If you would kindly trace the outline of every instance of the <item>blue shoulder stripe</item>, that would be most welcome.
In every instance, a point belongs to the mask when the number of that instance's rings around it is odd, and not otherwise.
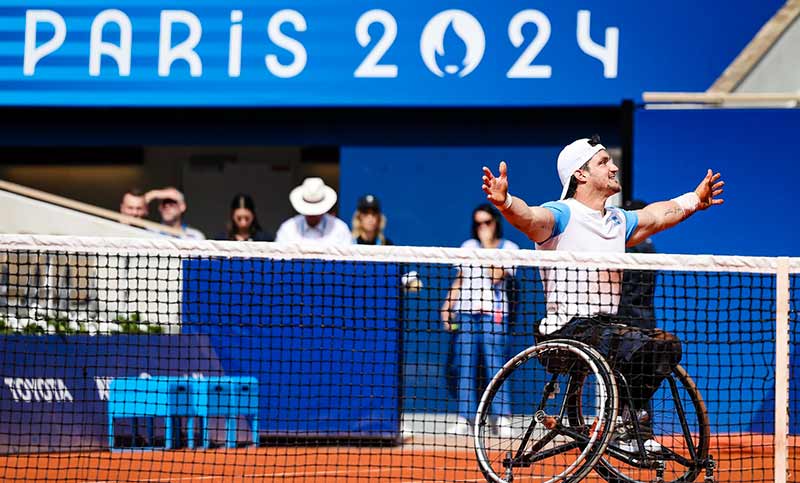
[[[555,221],[552,233],[548,240],[559,235],[564,232],[569,222],[571,214],[569,206],[565,203],[558,201],[553,201],[542,204],[542,207],[551,211],[555,217]]]
[[[638,226],[638,215],[636,212],[619,209],[625,217],[626,225],[626,242],[629,240],[635,230]]]

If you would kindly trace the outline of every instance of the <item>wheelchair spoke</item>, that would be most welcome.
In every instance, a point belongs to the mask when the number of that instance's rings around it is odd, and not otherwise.
[[[648,453],[645,459],[638,458],[637,456],[625,451],[619,449],[613,446],[609,446],[606,450],[606,455],[610,456],[617,460],[638,468],[645,469],[653,469],[657,461],[673,461],[687,468],[692,468],[698,464],[668,448],[664,447],[657,453]]]
[[[556,431],[551,431],[530,447],[527,452],[529,453],[533,453],[537,452],[543,448],[559,435]]]
[[[515,456],[516,459],[522,456],[529,441],[534,431],[537,424],[537,420],[532,418],[530,423],[525,433],[521,439],[519,447]]]
[[[613,446],[609,445],[606,450],[606,455],[611,457],[630,466],[642,469],[651,469],[656,461],[648,459],[643,460],[635,456],[628,452],[619,449]]]
[[[548,382],[545,386],[544,394],[536,411],[542,410],[545,406],[548,399],[556,392],[558,385],[558,374],[553,374]]]
[[[625,432],[636,439],[621,439],[619,443],[611,442],[595,470],[600,476],[610,482],[629,483],[649,483],[655,481],[667,483],[690,482],[695,480],[704,467],[703,463],[708,452],[709,432],[708,416],[697,387],[682,367],[678,366],[664,380],[658,394],[651,399],[647,408],[647,419],[641,419],[637,412],[628,423],[629,427]],[[624,395],[630,394],[629,388],[622,387],[619,392]],[[633,406],[628,398],[627,406]]]
[[[570,366],[570,373],[569,377],[567,381],[567,388],[566,393],[561,405],[559,412],[558,419],[559,423],[564,420],[564,416],[565,416],[568,405],[573,402],[570,400],[574,397],[573,394],[576,390],[574,386],[575,378],[572,374],[574,363],[572,368]],[[578,387],[578,391],[581,389]]]
[[[496,483],[524,482],[557,483],[580,481],[594,468],[613,433],[613,424],[617,415],[617,391],[609,365],[597,352],[578,342],[567,340],[553,340],[529,347],[515,356],[491,379],[481,399],[476,416],[475,435],[476,454],[480,468],[487,480]],[[514,393],[534,404],[523,405],[524,411],[517,410],[510,416],[497,412],[505,400],[514,400]],[[510,419],[493,430],[491,420],[501,417]]]
[[[680,422],[684,437],[691,460],[697,460],[697,452],[692,438],[690,429],[686,421],[684,409],[676,383],[673,377],[670,375],[667,379],[674,400],[679,421]]]
[[[537,453],[529,452],[526,453],[519,458],[514,459],[513,466],[528,466],[534,463],[566,453],[575,449],[580,449],[581,445],[577,442],[573,441]],[[504,466],[507,466],[507,461],[504,461]]]
[[[565,427],[559,424],[556,430],[560,433],[573,439],[577,443],[582,446],[584,446],[589,443],[590,436],[579,432],[571,428]]]
[[[686,468],[690,468],[697,465],[693,460],[687,458],[675,452],[669,448],[664,447],[657,455],[651,455],[651,459],[658,455],[658,459],[666,461],[674,461],[686,467]]]
[[[536,414],[544,410],[547,401],[554,392],[555,392],[557,385],[558,374],[554,374],[545,386],[545,391],[537,409],[534,414]],[[522,454],[536,428],[537,421],[534,417],[529,425],[521,439],[520,446],[515,457],[515,458],[519,458]],[[540,448],[544,446],[543,444]],[[549,442],[551,439],[546,442]]]

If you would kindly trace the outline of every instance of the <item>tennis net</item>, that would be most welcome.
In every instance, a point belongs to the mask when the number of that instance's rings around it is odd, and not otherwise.
[[[508,451],[524,434],[539,409],[568,395],[575,379],[585,378],[579,404],[563,404],[552,422],[564,431],[549,438],[542,424],[529,435],[545,451],[571,435],[579,441],[604,417],[607,380],[590,370],[562,369],[560,393],[548,395],[543,392],[558,370],[548,366],[548,359],[576,364],[557,349],[520,362],[487,404],[487,418],[474,424],[482,391],[504,362],[568,320],[553,314],[621,313],[603,322],[657,326],[680,339],[681,363],[690,378],[670,377],[642,408],[649,417],[633,427],[660,442],[665,481],[714,475],[715,481],[781,482],[799,463],[795,436],[800,433],[800,380],[797,331],[800,260],[787,258],[571,253],[419,247],[319,247],[255,243],[1,235],[0,248],[0,480],[9,481],[330,481],[379,479],[389,481],[485,481],[474,447],[484,448],[485,464],[505,470]],[[588,481],[653,481],[656,467],[637,468],[635,449],[626,454],[620,434],[634,413],[622,394],[607,452]],[[515,470],[515,481],[549,481],[590,451],[592,443],[584,442]]]

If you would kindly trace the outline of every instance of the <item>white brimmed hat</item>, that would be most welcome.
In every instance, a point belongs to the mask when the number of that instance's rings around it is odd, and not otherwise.
[[[322,179],[318,177],[310,177],[305,179],[301,185],[293,189],[290,193],[290,201],[295,210],[302,215],[311,216],[326,214],[335,204],[337,200],[337,194],[334,189],[326,185]]]
[[[598,152],[607,149],[601,144],[591,145],[589,138],[583,138],[573,142],[562,149],[558,157],[557,167],[560,180],[563,186],[560,199],[564,199],[569,188],[570,180],[575,171],[588,161]]]

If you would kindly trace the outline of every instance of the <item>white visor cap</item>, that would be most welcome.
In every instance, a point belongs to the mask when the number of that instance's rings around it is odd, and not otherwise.
[[[582,166],[594,156],[597,152],[607,149],[601,144],[591,145],[589,138],[582,138],[571,143],[562,149],[558,157],[557,167],[560,180],[562,184],[562,192],[559,199],[564,199],[569,188],[570,180],[574,172]]]

